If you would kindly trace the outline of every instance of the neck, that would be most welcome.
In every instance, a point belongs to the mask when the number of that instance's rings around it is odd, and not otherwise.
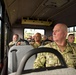
[[[64,42],[56,42],[56,43],[58,46],[61,52],[64,52],[66,47],[66,41],[62,41]]]
[[[58,41],[55,43],[59,46],[65,47],[64,46],[66,45],[66,41]]]
[[[42,42],[39,41],[35,42],[40,44]]]

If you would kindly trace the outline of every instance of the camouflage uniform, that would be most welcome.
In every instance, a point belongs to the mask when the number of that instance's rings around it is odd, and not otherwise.
[[[61,53],[65,60],[67,65],[69,66],[67,67],[75,67],[76,65],[76,46],[71,44],[67,42],[66,48],[65,48],[64,52],[61,52],[59,49],[59,48],[55,42],[51,42],[53,43],[50,43],[46,45],[45,46],[45,47],[49,47],[53,48],[57,50]],[[39,53],[35,61],[33,66],[35,67],[33,68],[38,68],[46,66],[47,67],[53,66],[57,66],[61,64],[60,63],[58,59],[54,54],[48,52],[44,53],[46,52],[42,53]],[[45,63],[46,63],[46,64],[45,65]]]
[[[11,47],[17,43],[17,42],[12,41],[9,43],[9,47]]]
[[[33,42],[35,43],[31,44],[34,48],[38,48],[41,44]]]

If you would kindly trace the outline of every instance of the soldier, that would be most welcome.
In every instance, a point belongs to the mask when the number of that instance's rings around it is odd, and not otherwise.
[[[14,34],[12,38],[12,41],[9,43],[9,47],[13,47],[12,46],[17,44],[18,45],[22,44],[20,43],[22,42],[18,42],[19,38],[19,35],[18,34]]]
[[[65,24],[59,23],[55,25],[53,29],[53,38],[54,42],[52,42],[44,46],[45,47],[50,47],[55,49],[59,51],[62,55],[65,60],[68,67],[74,67],[75,69],[76,65],[76,57],[75,59],[76,55],[76,49],[75,51],[76,47],[76,46],[75,46],[71,44],[67,41],[66,42],[67,30],[67,26]],[[57,57],[53,54],[48,52],[43,52],[45,53],[39,53],[37,56],[36,60],[34,62],[34,66],[33,64],[34,68],[39,68],[47,66],[46,67],[56,66],[60,65],[60,63]],[[73,57],[74,55],[74,59]]]
[[[75,35],[73,34],[69,34],[68,37],[68,42],[73,43],[74,43],[75,39]]]
[[[34,48],[38,48],[41,44],[41,39],[42,41],[41,34],[40,33],[36,33],[34,36],[34,38],[35,42],[31,43],[30,43]]]

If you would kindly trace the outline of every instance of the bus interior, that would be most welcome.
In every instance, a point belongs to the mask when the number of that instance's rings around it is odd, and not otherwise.
[[[7,57],[8,59],[8,49],[9,51],[8,45],[12,38],[13,33],[14,34],[17,34],[21,37],[19,38],[25,39],[25,34],[24,30],[29,29],[35,29],[33,30],[37,29],[44,30],[44,33],[43,34],[48,36],[51,35],[52,35],[52,30],[55,24],[58,23],[63,23],[67,25],[68,29],[68,33],[72,33],[71,32],[76,34],[75,31],[76,33],[76,0],[0,0],[0,72],[1,72],[5,62],[4,63],[4,58]]]

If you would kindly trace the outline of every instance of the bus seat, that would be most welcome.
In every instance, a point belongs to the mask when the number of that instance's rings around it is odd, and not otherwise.
[[[21,42],[20,46],[21,45],[29,45],[29,42],[27,40],[21,39],[16,43],[16,46],[18,42]]]
[[[49,70],[38,72],[33,72],[25,74],[20,74],[23,75],[76,75],[76,70],[73,68],[63,68],[65,69],[61,69]],[[16,75],[16,71],[15,73],[8,74],[11,75]]]
[[[32,50],[30,50],[29,52],[26,53],[26,55],[23,57],[17,70],[17,72],[14,72],[8,75],[76,75],[76,69],[67,66],[66,62],[65,61],[62,55],[58,51],[52,48],[48,48],[46,47],[45,49],[43,46],[42,48],[36,48],[36,49],[32,49]],[[33,55],[41,52],[50,52],[54,54],[58,57],[59,60],[59,59],[61,64],[60,66],[51,66],[51,67],[38,68],[38,69],[29,69],[29,70],[23,70],[24,69],[24,65],[26,65],[27,61]],[[25,66],[26,67],[26,66]]]
[[[33,46],[29,45],[24,45],[20,46],[12,46],[9,51],[8,54],[8,73],[11,73],[16,71],[22,58],[25,54],[27,52],[32,49],[33,49]],[[31,60],[27,60],[30,61],[26,64],[26,68],[24,69],[30,69],[34,66],[32,65],[35,59],[35,54],[32,58],[31,56]]]
[[[26,45],[28,44],[26,42],[22,42],[21,40],[21,45],[19,46]]]

